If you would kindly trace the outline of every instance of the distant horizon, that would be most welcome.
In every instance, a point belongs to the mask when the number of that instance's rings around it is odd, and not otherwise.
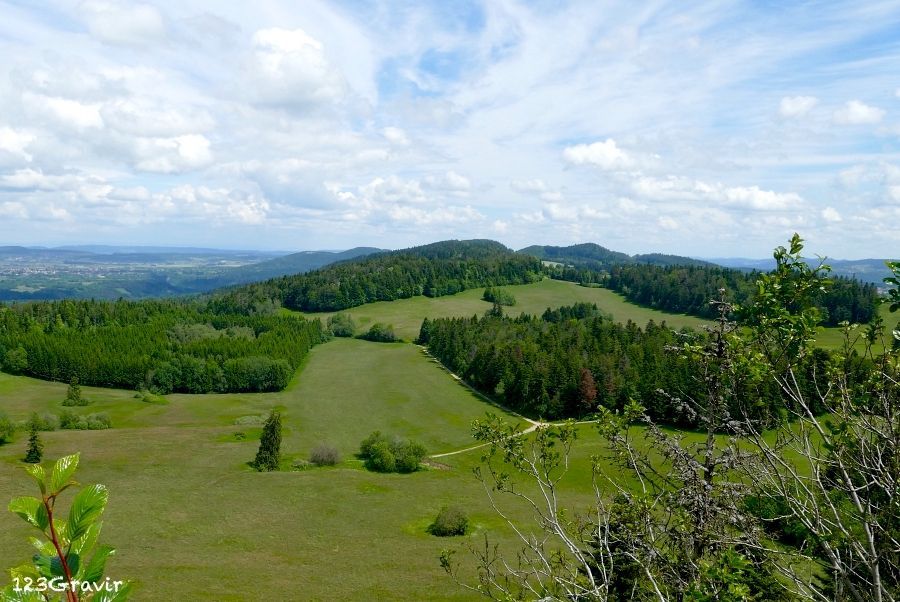
[[[0,241],[0,247],[20,247],[34,249],[58,250],[67,248],[80,247],[151,249],[214,251],[259,253],[287,255],[308,252],[318,252],[339,253],[358,248],[374,248],[382,250],[399,250],[422,245],[412,245],[392,248],[366,244],[358,244],[342,248],[334,248],[328,249],[320,248],[298,249],[294,250],[220,246],[216,247],[189,245],[134,244],[94,243],[87,242],[54,244],[17,244]],[[501,240],[491,238],[486,240],[494,240],[516,251],[532,246],[555,246],[566,247],[575,245],[593,243],[616,252],[625,252],[631,256],[654,253],[686,257],[715,263],[715,260],[743,260],[755,262],[773,260],[772,255],[755,257],[743,255],[725,256],[708,256],[690,255],[668,250],[649,250],[634,252],[628,252],[593,241],[584,241],[567,244],[547,244],[538,242],[518,247],[511,246]],[[854,257],[839,257],[827,255],[826,259],[841,261],[868,261],[897,260],[892,256],[879,257],[872,256]],[[422,243],[427,244],[452,239],[441,239]],[[811,259],[817,254],[804,254]]]

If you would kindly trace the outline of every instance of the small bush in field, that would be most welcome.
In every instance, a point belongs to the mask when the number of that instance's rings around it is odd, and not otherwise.
[[[367,468],[377,472],[395,472],[408,473],[417,470],[421,461],[427,454],[425,447],[417,442],[396,438],[391,440],[379,431],[375,431],[361,443],[359,456],[364,460]]]
[[[336,447],[327,443],[319,443],[311,451],[309,460],[312,463],[319,466],[332,466],[336,464],[340,461],[340,454]]]
[[[433,535],[442,537],[449,536],[465,535],[468,529],[469,520],[463,511],[459,508],[454,506],[449,507],[444,506],[440,511],[434,521],[428,528],[428,532]]]

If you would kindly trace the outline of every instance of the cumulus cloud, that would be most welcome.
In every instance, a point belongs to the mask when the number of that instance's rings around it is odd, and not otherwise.
[[[410,144],[410,141],[403,129],[395,127],[386,127],[381,131],[385,139],[392,144],[399,146],[406,146]]]
[[[833,117],[836,124],[843,125],[866,125],[879,123],[883,118],[886,112],[882,109],[868,105],[858,100],[852,100],[846,103],[844,107],[834,112]]]
[[[158,41],[166,36],[166,28],[162,15],[157,8],[148,4],[127,4],[119,2],[98,0],[90,0],[81,4],[80,10],[92,35],[103,42],[116,45],[136,46]]]
[[[249,75],[253,98],[260,104],[278,106],[298,110],[307,109],[314,106],[337,101],[344,93],[343,81],[328,61],[321,43],[301,29],[290,30],[278,28],[258,30],[253,36],[254,55],[253,64]]]
[[[210,142],[205,136],[197,134],[190,134],[169,138],[139,138],[135,139],[136,168],[143,171],[162,173],[176,173],[201,168],[212,162],[213,156],[210,147]]]
[[[31,161],[33,157],[27,150],[28,146],[35,140],[35,136],[29,133],[7,127],[0,127],[0,157],[4,152],[16,158],[23,159],[27,162]]]
[[[842,221],[842,217],[838,211],[832,207],[826,207],[821,213],[823,219],[827,222],[834,223]]]
[[[779,106],[779,114],[785,118],[795,118],[804,116],[810,112],[819,102],[816,97],[808,96],[795,96],[791,97],[785,97],[781,99]]]
[[[467,193],[471,188],[471,183],[468,178],[451,170],[439,175],[429,175],[424,178],[423,184],[432,189],[461,193]]]
[[[57,125],[67,128],[73,128],[81,130],[92,128],[101,128],[104,124],[100,111],[101,103],[84,103],[72,99],[48,96],[27,92],[22,96],[29,112],[41,114],[47,117]]]
[[[211,130],[215,123],[211,115],[206,111],[183,107],[178,108],[162,106],[144,99],[133,98],[116,99],[103,105],[99,112],[103,122],[120,133],[136,136],[153,137],[169,137]]]
[[[636,165],[636,161],[630,154],[619,148],[615,140],[609,138],[604,141],[600,141],[589,144],[579,144],[565,148],[562,155],[566,161],[574,165],[591,165],[606,171],[617,171],[630,169]]]
[[[710,183],[686,177],[669,176],[665,178],[647,177],[637,178],[632,184],[633,193],[643,198],[658,201],[675,200],[708,203],[714,206],[718,205],[765,211],[776,211],[799,207],[804,203],[801,196],[793,192],[783,193],[762,189],[757,186],[726,186],[720,183]]]

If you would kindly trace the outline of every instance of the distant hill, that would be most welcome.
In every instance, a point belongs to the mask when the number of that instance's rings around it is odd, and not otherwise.
[[[875,259],[845,260],[826,258],[825,262],[831,267],[833,275],[856,279],[862,282],[871,283],[881,286],[884,278],[889,277],[891,273],[885,265],[886,259]],[[707,261],[723,266],[743,270],[751,270],[768,271],[775,268],[775,262],[773,258],[760,259],[740,258],[712,258]],[[808,264],[817,265],[816,260],[808,259]]]
[[[662,254],[658,253],[631,255],[611,250],[594,243],[584,243],[564,247],[558,246],[535,245],[520,249],[518,253],[530,255],[546,261],[550,261],[593,269],[607,269],[615,265],[635,263],[661,266],[686,265],[712,265],[705,261],[682,256]]]
[[[473,288],[533,282],[543,277],[540,261],[528,255],[517,254],[500,243],[489,240],[449,240],[417,247],[375,254],[339,262],[307,273],[267,280],[220,292],[212,302],[243,307],[276,301],[291,309],[306,311],[336,311],[376,301],[389,301],[422,295],[435,297],[452,294]]]

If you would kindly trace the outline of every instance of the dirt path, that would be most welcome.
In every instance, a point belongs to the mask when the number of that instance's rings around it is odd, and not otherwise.
[[[562,422],[545,422],[532,419],[518,413],[502,405],[479,391],[466,382],[431,354],[425,346],[417,345],[426,356],[433,362],[439,366],[460,384],[471,392],[480,399],[529,424],[527,428],[515,434],[516,437],[523,436],[533,432],[540,427],[562,424]],[[429,457],[436,459],[460,454],[479,449],[488,445],[488,443],[480,444],[444,453],[430,455]],[[579,421],[574,424],[591,424],[597,421]]]

